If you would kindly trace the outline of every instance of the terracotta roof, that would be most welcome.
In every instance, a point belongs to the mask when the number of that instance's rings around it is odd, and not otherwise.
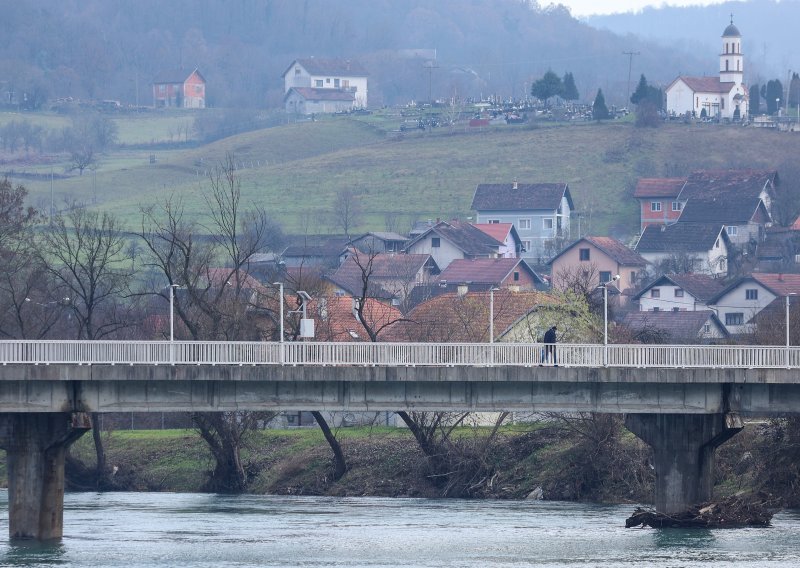
[[[502,184],[481,184],[477,186],[470,209],[478,211],[518,211],[541,210],[557,210],[560,206],[562,198],[566,196],[570,209],[574,209],[568,185],[564,183],[542,183],[534,184],[512,183]]]
[[[490,293],[486,291],[468,293],[461,295],[452,292],[435,297],[415,307],[407,316],[407,321],[399,322],[388,329],[384,339],[388,341],[465,342],[486,342],[489,338]],[[535,307],[545,303],[550,304],[555,301],[552,296],[541,292],[512,292],[506,289],[494,292],[494,326],[495,336],[499,337],[513,324]]]
[[[639,178],[633,195],[637,198],[648,197],[669,197],[676,198],[680,193],[682,188],[686,181],[686,178]]]
[[[464,283],[473,282],[479,284],[499,284],[516,270],[523,270],[528,272],[536,282],[543,283],[543,281],[523,259],[517,258],[480,258],[476,259],[454,259],[439,276],[439,280],[449,283]]]
[[[610,237],[589,236],[579,239],[568,246],[547,263],[551,264],[557,259],[570,250],[582,242],[589,242],[619,264],[626,266],[646,266],[649,262],[634,251],[629,248],[619,241]]]
[[[757,281],[774,293],[779,296],[785,296],[791,294],[800,294],[800,274],[766,273],[752,273],[751,278]]]
[[[693,91],[703,93],[728,93],[736,85],[732,82],[720,82],[719,77],[693,77],[681,76],[672,83],[682,80]]]
[[[505,241],[509,233],[513,227],[513,223],[474,223],[472,225],[501,243]]]
[[[711,322],[726,337],[728,332],[710,309],[701,311],[647,311],[629,312],[622,321],[622,325],[636,332],[651,330],[663,333],[663,340],[696,340],[700,334],[705,324]]]
[[[330,281],[347,292],[356,296],[360,296],[363,288],[363,277],[365,272],[369,272],[368,291],[368,296],[383,299],[390,299],[396,296],[395,292],[384,287],[389,283],[406,282],[413,286],[418,272],[428,263],[433,263],[432,256],[425,254],[381,254],[371,255],[363,253],[357,253],[347,258],[333,273],[325,277]]]
[[[755,220],[759,213],[768,220],[769,215],[760,198],[756,197],[733,198],[717,194],[709,198],[700,197],[690,199],[684,207],[678,220],[678,224],[687,223],[702,223],[745,224]]]
[[[355,100],[355,95],[351,92],[338,89],[312,88],[310,87],[291,87],[283,99],[289,96],[292,91],[296,92],[306,100],[323,101],[344,101],[351,102]]]
[[[369,75],[366,69],[357,61],[349,59],[337,58],[317,58],[314,57],[297,59],[292,63],[284,74],[292,69],[296,63],[301,65],[310,75],[324,75],[349,77],[364,77]]]
[[[714,247],[717,238],[721,235],[727,242],[727,237],[722,230],[722,224],[686,223],[667,225],[651,225],[645,228],[635,250],[640,253],[646,253],[665,252],[669,253],[690,252],[705,252]]]
[[[705,274],[695,274],[669,274],[658,277],[634,296],[634,299],[640,297],[646,292],[652,288],[663,284],[668,281],[681,288],[698,300],[705,303],[723,290],[724,286],[721,280]]]
[[[354,300],[352,296],[327,296],[322,298],[316,298],[310,303],[311,315],[315,321],[315,339],[321,341],[351,342],[356,341],[370,341],[370,337],[365,328],[354,312]],[[403,316],[397,308],[372,298],[366,298],[363,313],[364,319],[371,328],[378,333],[379,338]]]
[[[176,69],[159,71],[153,80],[153,84],[181,84],[185,82],[195,71],[205,83],[205,79],[196,68],[194,69]]]
[[[416,243],[426,238],[429,234],[433,233],[445,239],[467,255],[472,256],[489,256],[497,253],[503,242],[492,237],[469,223],[454,220],[449,222],[441,221],[405,244],[405,250],[409,250]]]
[[[777,172],[772,170],[741,169],[743,170],[704,170],[692,172],[687,178],[686,182],[679,196],[681,200],[686,201],[697,197],[706,199],[718,196],[727,199],[734,197],[738,199],[759,197],[765,186],[774,184],[777,177]]]

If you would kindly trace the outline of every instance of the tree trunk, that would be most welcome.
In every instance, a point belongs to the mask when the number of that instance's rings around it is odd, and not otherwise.
[[[92,434],[96,456],[96,475],[98,488],[101,489],[105,486],[106,476],[106,455],[102,438],[100,415],[96,413],[91,414],[92,426]]]
[[[312,411],[313,416],[317,422],[334,454],[334,481],[338,481],[347,471],[347,465],[345,457],[340,444],[322,415],[319,411]]]
[[[193,414],[192,418],[195,423],[202,438],[206,441],[215,460],[215,466],[206,485],[206,490],[213,492],[233,494],[243,492],[247,486],[247,475],[241,461],[240,450],[241,437],[239,433],[236,413],[229,414],[204,412]]]

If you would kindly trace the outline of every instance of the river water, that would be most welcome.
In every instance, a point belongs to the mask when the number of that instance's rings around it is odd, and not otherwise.
[[[624,529],[624,521],[633,506],[601,506],[556,502],[242,496],[233,497],[202,494],[130,493],[72,493],[65,497],[65,536],[57,546],[10,545],[3,535],[8,535],[7,492],[0,492],[0,566],[73,566],[100,567],[174,566],[427,567],[689,567],[800,566],[800,510],[777,514],[770,529],[691,530]]]

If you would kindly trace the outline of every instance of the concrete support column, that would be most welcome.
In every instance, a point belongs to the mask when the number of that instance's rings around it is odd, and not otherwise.
[[[89,415],[84,413],[23,413],[0,415],[0,445],[7,453],[9,510],[9,536],[13,539],[25,539],[48,540],[61,538],[63,534],[64,466],[66,449],[92,426]]]
[[[739,416],[733,413],[723,414],[628,414],[625,418],[626,427],[653,448],[655,473],[655,507],[658,512],[669,514],[680,512],[695,504],[710,500],[713,488],[714,450],[742,429],[743,425]]]

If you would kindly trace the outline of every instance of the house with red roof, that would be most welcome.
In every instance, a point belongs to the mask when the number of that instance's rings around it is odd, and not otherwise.
[[[749,95],[748,90],[743,81],[744,59],[741,47],[741,34],[731,18],[731,22],[723,32],[719,60],[719,76],[695,77],[679,76],[666,88],[667,111],[673,115],[686,115],[694,117],[718,118],[739,120],[748,116]]]
[[[640,227],[642,231],[648,226],[652,224],[666,225],[676,222],[680,216],[683,204],[678,198],[687,178],[639,178],[633,196],[640,202]]]
[[[440,284],[460,286],[475,286],[479,289],[504,288],[510,288],[518,290],[527,290],[540,289],[546,287],[544,280],[536,273],[524,259],[516,258],[478,258],[455,260],[438,276]]]
[[[440,221],[425,230],[406,243],[404,250],[410,254],[426,254],[431,255],[439,268],[443,270],[447,268],[452,261],[459,259],[494,258],[499,257],[499,249],[505,244],[471,224],[456,220]]]
[[[334,58],[311,58],[295,59],[283,74],[285,95],[284,101],[287,112],[303,114],[338,112],[358,108],[366,108],[368,103],[368,72],[359,62],[348,59]]]
[[[496,240],[504,244],[498,248],[498,256],[505,258],[517,258],[524,250],[522,242],[516,229],[512,223],[473,223],[473,226],[477,228]]]
[[[206,81],[197,68],[190,70],[182,69],[161,71],[157,74],[152,83],[153,93],[153,106],[157,108],[169,107],[186,108],[206,108]]]

